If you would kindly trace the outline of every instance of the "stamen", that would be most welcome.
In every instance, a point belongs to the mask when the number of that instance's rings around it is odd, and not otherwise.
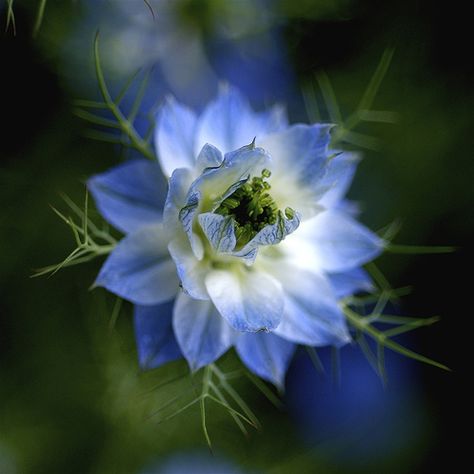
[[[266,180],[271,176],[271,172],[267,169],[263,169],[260,177],[253,177],[251,181],[244,184],[222,202],[215,212],[225,216],[231,215],[235,221],[235,230],[238,246],[244,245],[249,241],[261,230],[268,225],[275,224],[278,216],[282,217],[282,213],[279,211],[275,202],[268,192],[272,187]],[[289,219],[294,218],[294,211],[290,208],[285,208],[285,216]]]

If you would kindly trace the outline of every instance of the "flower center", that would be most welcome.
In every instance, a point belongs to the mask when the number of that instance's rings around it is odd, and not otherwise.
[[[237,241],[237,246],[243,245],[249,241],[261,230],[268,225],[276,224],[278,214],[282,213],[268,191],[272,188],[266,180],[271,176],[271,172],[267,169],[263,169],[260,177],[253,177],[251,181],[244,184],[235,191],[222,202],[215,212],[221,215],[233,217],[235,222],[235,233]],[[294,214],[293,209],[287,208],[285,212],[287,218],[292,218]]]

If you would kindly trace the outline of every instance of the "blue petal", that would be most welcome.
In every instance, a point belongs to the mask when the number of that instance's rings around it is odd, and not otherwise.
[[[199,153],[196,162],[197,167],[199,171],[201,171],[209,167],[217,167],[221,165],[223,158],[221,151],[214,146],[209,144],[205,144]]]
[[[348,216],[334,210],[329,210],[320,213],[315,217],[301,224],[299,230],[287,238],[284,249],[293,260],[298,267],[313,271],[324,271],[334,273],[343,272],[366,263],[379,255],[383,250],[385,244],[383,240],[364,226]]]
[[[262,148],[256,147],[253,142],[231,152],[225,154],[223,162],[218,168],[207,168],[197,180],[193,183],[189,194],[191,198],[197,195],[202,196],[218,203],[232,192],[235,186],[238,186],[251,175],[259,175],[272,158]],[[204,209],[205,212],[210,209]]]
[[[114,226],[125,233],[133,232],[141,227],[154,224],[160,222],[164,200],[164,192],[167,187],[158,164],[147,160],[133,160],[112,169],[106,172],[92,177],[88,182],[88,187],[94,198],[97,206],[104,218]]]
[[[188,168],[179,168],[174,171],[170,178],[168,186],[168,192],[163,213],[163,225],[172,232],[175,232],[180,224],[178,216],[180,211],[185,205],[187,195],[193,180],[193,174]]]
[[[329,189],[333,183],[324,181],[328,166],[330,134],[332,125],[309,125],[297,124],[281,132],[270,135],[259,141],[259,145],[269,152],[272,159],[271,168],[272,174],[271,181],[273,197],[281,209],[289,207],[301,213],[302,217],[306,219],[314,216],[322,208],[318,201]]]
[[[366,271],[361,268],[355,268],[342,273],[333,273],[328,275],[329,279],[337,297],[342,298],[353,295],[359,292],[371,292],[374,288],[372,280]]]
[[[301,183],[308,185],[316,185],[325,172],[326,160],[329,156],[328,147],[331,139],[330,131],[334,126],[329,124],[316,124],[312,125],[300,124],[296,124],[280,132],[270,135],[258,143],[271,154],[273,160],[275,169],[282,172],[293,172],[297,174]]]
[[[173,302],[168,302],[159,305],[151,306],[144,306],[136,305],[134,308],[134,321],[135,333],[139,362],[140,366],[144,369],[151,369],[182,357],[181,352],[175,338],[172,326],[172,320]]]
[[[342,152],[330,159],[325,176],[321,181],[321,186],[327,186],[328,190],[323,196],[320,201],[321,205],[326,208],[333,208],[341,205],[341,201],[347,192],[352,182],[360,157],[357,153]]]
[[[162,169],[165,176],[170,177],[173,171],[178,168],[193,168],[195,163],[194,144],[194,140],[197,121],[195,114],[189,109],[178,103],[172,98],[168,98],[159,113],[155,135],[155,140],[159,161]]]
[[[180,280],[183,290],[193,298],[203,300],[210,299],[205,286],[205,277],[211,267],[207,259],[198,260],[193,253],[189,243],[185,235],[181,232],[182,235],[177,235],[170,243],[168,247],[171,256],[176,266],[176,271]]]
[[[267,274],[254,269],[236,268],[229,267],[229,270],[213,270],[208,273],[205,280],[205,284],[210,297],[220,313],[235,330],[248,332],[273,330],[279,324],[283,310],[283,298],[280,283]]]
[[[213,213],[203,213],[198,216],[199,223],[204,233],[215,251],[223,253],[231,252],[235,248],[236,242],[234,223],[234,219],[229,216],[225,217],[221,215]]]
[[[275,334],[283,338],[296,343],[314,346],[334,345],[339,346],[351,341],[344,315],[340,309],[331,285],[325,277],[296,268],[291,265],[282,265],[275,275],[282,284],[285,294],[285,308],[281,323],[275,330]]]
[[[176,338],[184,356],[188,362],[192,371],[196,371],[200,368],[213,362],[229,349],[232,345],[234,332],[224,319],[220,315],[211,301],[199,301],[191,298],[182,293],[177,298],[173,313],[173,326]]]
[[[242,334],[238,339],[236,345],[236,349],[239,356],[245,365],[254,373],[260,377],[271,382],[283,390],[285,375],[295,349],[295,345],[271,333],[256,333],[254,334]]]
[[[204,257],[204,247],[200,237],[196,232],[194,226],[195,217],[196,217],[199,210],[200,198],[200,192],[192,189],[191,192],[188,194],[186,204],[179,212],[179,219],[182,225],[184,231],[187,235],[192,249],[195,256],[199,261]]]
[[[210,143],[225,153],[249,143],[257,136],[258,138],[281,129],[286,125],[285,113],[280,107],[276,107],[264,113],[254,113],[247,101],[234,87],[221,88],[218,98],[209,104],[200,118],[197,130],[197,138],[195,146],[195,153],[199,151],[204,144]]]
[[[152,305],[161,303],[173,298],[178,288],[178,282],[175,265],[169,256],[164,230],[160,225],[143,228],[136,232],[125,237],[113,251],[104,264],[95,283],[95,286],[102,286],[125,299],[137,304],[146,305]]]

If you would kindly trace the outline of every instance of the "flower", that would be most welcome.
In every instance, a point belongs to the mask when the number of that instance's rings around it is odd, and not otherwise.
[[[141,474],[181,474],[191,472],[198,474],[207,474],[211,473],[228,474],[243,474],[243,471],[239,469],[236,465],[221,457],[197,451],[191,451],[187,452],[180,452],[168,457],[163,462],[156,462],[151,464],[141,471]]]
[[[90,180],[89,188],[103,217],[126,234],[105,262],[95,283],[135,304],[135,326],[139,358],[142,367],[151,368],[184,355],[193,371],[213,362],[233,345],[244,364],[256,374],[280,387],[297,343],[312,346],[332,345],[340,346],[350,341],[350,335],[339,302],[340,298],[371,287],[370,279],[360,267],[383,251],[384,242],[354,219],[344,198],[353,176],[358,159],[356,154],[329,149],[331,124],[289,125],[281,106],[257,114],[235,88],[225,87],[200,116],[169,97],[158,114],[155,139],[158,162],[132,160]],[[168,191],[164,203],[160,186],[162,172],[168,180]]]

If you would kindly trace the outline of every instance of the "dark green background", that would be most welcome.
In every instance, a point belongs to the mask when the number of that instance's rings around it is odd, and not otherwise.
[[[118,162],[114,147],[82,137],[88,125],[71,115],[71,102],[77,97],[65,84],[58,46],[73,24],[80,20],[80,2],[48,2],[43,26],[35,40],[30,36],[37,2],[15,2],[17,35],[0,32],[2,134],[0,142],[0,267],[0,472],[13,462],[19,473],[134,473],[154,456],[205,445],[196,408],[171,422],[159,425],[143,416],[150,407],[168,400],[175,385],[146,393],[158,381],[187,371],[183,362],[146,374],[138,374],[129,307],[125,307],[113,331],[108,326],[114,299],[101,290],[87,291],[98,269],[98,262],[65,270],[51,278],[29,279],[34,268],[61,260],[73,247],[72,237],[48,206],[63,207],[59,193],[65,192],[78,201],[83,199],[83,179]],[[394,286],[414,285],[414,292],[404,299],[403,313],[421,316],[442,315],[442,321],[434,327],[420,332],[410,341],[413,348],[452,367],[453,374],[422,366],[418,373],[422,399],[429,418],[414,450],[360,467],[336,467],[319,455],[318,446],[304,448],[286,413],[275,409],[243,382],[240,389],[262,420],[264,431],[244,439],[227,416],[218,407],[211,411],[210,429],[218,452],[251,469],[274,473],[313,472],[432,472],[433,468],[453,469],[462,462],[464,436],[460,430],[471,409],[462,379],[470,357],[471,275],[468,259],[472,242],[474,196],[473,192],[472,113],[474,103],[470,21],[460,2],[452,2],[439,8],[431,1],[341,2],[334,15],[320,14],[315,0],[279,2],[286,19],[282,28],[293,66],[302,81],[323,68],[331,78],[344,112],[352,110],[386,46],[395,46],[395,56],[374,108],[393,110],[400,116],[398,124],[373,127],[372,131],[383,143],[377,152],[367,151],[350,196],[363,202],[363,221],[376,230],[400,217],[404,224],[396,241],[421,245],[455,245],[459,249],[455,254],[436,256],[383,256],[379,264]],[[184,381],[178,390],[189,388]],[[82,47],[91,48],[91,39]]]

